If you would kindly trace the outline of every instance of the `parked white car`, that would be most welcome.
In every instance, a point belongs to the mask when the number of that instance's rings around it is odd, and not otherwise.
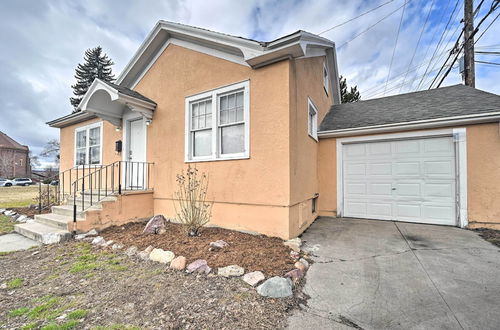
[[[29,178],[16,178],[13,180],[12,181],[15,186],[27,186],[33,184],[32,180]]]
[[[13,182],[10,180],[4,178],[0,178],[0,187],[9,187],[13,185]]]

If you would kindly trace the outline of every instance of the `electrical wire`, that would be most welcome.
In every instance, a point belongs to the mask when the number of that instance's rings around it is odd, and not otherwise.
[[[367,14],[368,14],[386,5],[395,1],[396,0],[391,0],[382,4],[363,13],[357,16],[343,22],[339,24],[325,30],[319,33],[318,35],[321,35],[334,29],[344,25]]]
[[[395,52],[397,48],[399,37],[400,32],[403,20],[406,7],[406,5],[408,1],[405,1],[402,12],[398,28],[396,38],[395,43],[392,54],[389,68],[388,73],[386,80],[385,89],[387,89],[387,84],[389,80],[393,62]],[[384,90],[384,94],[385,96],[385,92]]]
[[[500,63],[491,62],[483,61],[475,61],[475,63],[485,64],[494,65],[500,66]]]
[[[412,0],[406,0],[404,4],[399,7],[395,10],[391,12],[379,20],[375,23],[370,26],[366,29],[359,33],[349,40],[340,45],[338,48],[339,49],[343,47],[365,33],[370,30],[377,25],[386,19],[391,16],[405,6],[406,6],[407,3],[411,1]]]

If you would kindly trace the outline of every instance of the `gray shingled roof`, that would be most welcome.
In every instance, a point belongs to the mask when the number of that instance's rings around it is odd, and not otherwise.
[[[320,131],[327,131],[399,123],[467,115],[495,112],[500,111],[500,96],[462,85],[456,85],[437,89],[428,90],[350,103],[333,105],[323,120],[320,126]]]
[[[120,93],[139,99],[149,102],[156,105],[156,102],[129,88],[125,87],[109,82],[108,82],[101,80],[102,81],[115,89]]]

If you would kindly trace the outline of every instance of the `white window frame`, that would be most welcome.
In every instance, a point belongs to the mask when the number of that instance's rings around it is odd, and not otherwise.
[[[316,107],[310,98],[308,97],[307,115],[308,121],[307,129],[308,131],[308,135],[313,138],[317,143],[318,139],[318,111]],[[311,109],[315,111],[314,120],[311,124],[311,118],[310,114]]]
[[[74,163],[73,161],[75,167],[92,166],[98,166],[102,165],[103,149],[103,122],[101,121],[99,122],[75,128],[74,139]],[[100,149],[99,156],[99,164],[89,164],[90,156],[89,148],[90,150],[89,141],[90,135],[89,133],[90,129],[100,127],[100,140],[99,145]],[[86,154],[85,165],[77,164],[77,134],[82,131],[86,131]]]
[[[187,97],[185,100],[185,162],[195,162],[240,159],[245,159],[249,158],[250,142],[250,91],[249,82],[248,80]],[[221,154],[221,131],[219,123],[219,97],[239,90],[243,90],[243,107],[244,139],[244,151],[239,153],[225,154]],[[211,128],[212,132],[211,141],[211,154],[206,156],[201,156],[195,157],[193,154],[193,142],[191,131],[191,109],[190,104],[194,102],[203,100],[204,99],[212,99],[212,123]]]
[[[328,96],[329,94],[329,89],[330,75],[326,61],[324,61],[323,64],[323,70],[322,74],[323,80],[323,86],[325,91]],[[326,77],[325,75],[326,72]]]

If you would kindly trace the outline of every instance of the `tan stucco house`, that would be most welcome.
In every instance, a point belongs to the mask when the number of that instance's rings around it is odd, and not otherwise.
[[[49,122],[50,126],[60,128],[61,150],[61,186],[67,196],[93,188],[93,197],[70,199],[64,205],[52,207],[53,214],[37,216],[37,223],[24,225],[24,232],[30,232],[29,225],[58,226],[61,230],[74,229],[68,219],[76,218],[76,229],[100,228],[158,214],[174,217],[173,196],[176,189],[176,175],[191,165],[208,174],[210,179],[208,200],[213,201],[212,225],[287,238],[298,236],[320,215],[418,222],[458,226],[498,226],[500,222],[500,137],[499,133],[500,97],[464,86],[456,86],[359,102],[355,104],[340,104],[335,43],[302,30],[267,43],[223,34],[189,26],[160,21],[137,51],[114,84],[96,80],[78,107],[80,111]]]

